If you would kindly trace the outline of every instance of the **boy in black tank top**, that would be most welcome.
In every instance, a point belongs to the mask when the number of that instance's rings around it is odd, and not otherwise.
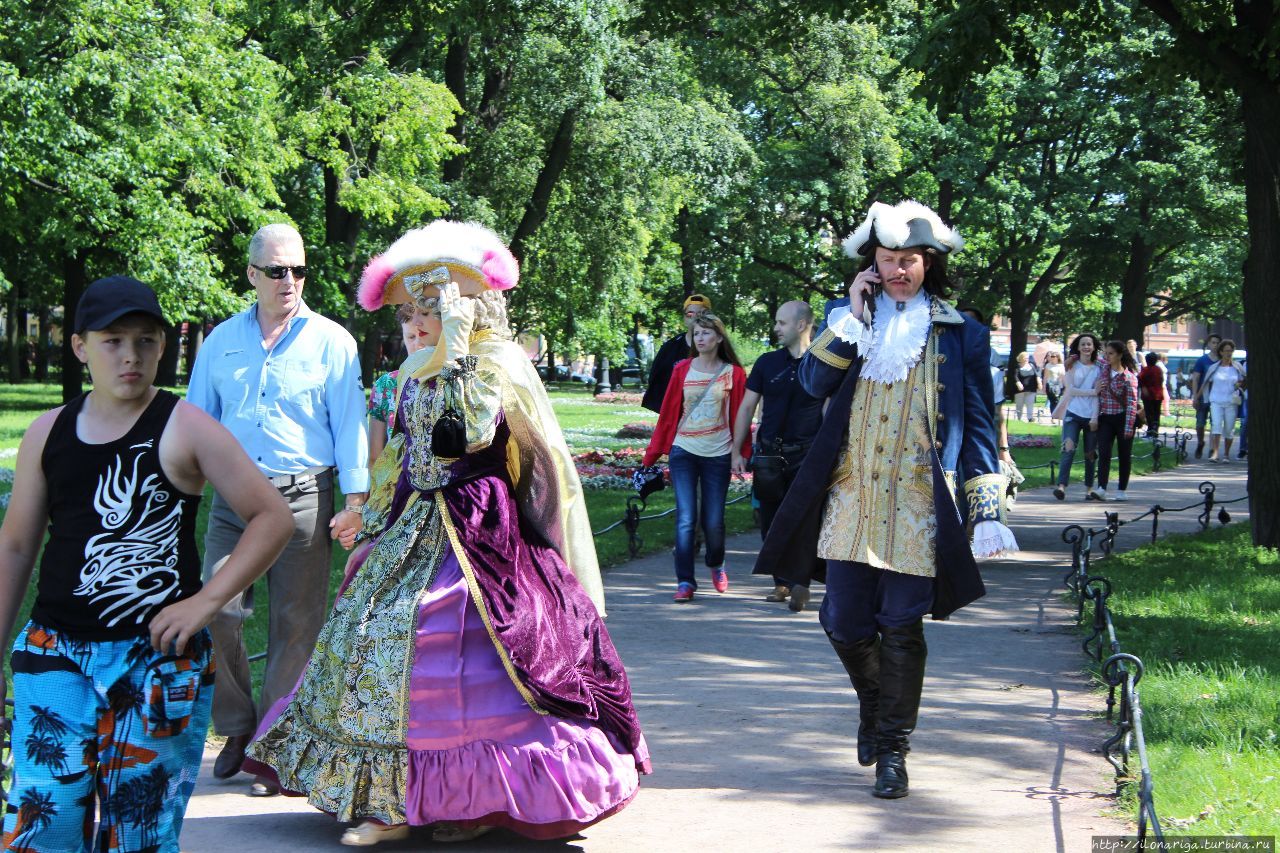
[[[134,279],[118,276],[96,281],[87,288],[77,308],[73,351],[89,368],[94,390],[38,417],[25,434],[19,453],[12,496],[0,535],[0,641],[9,642],[39,548],[48,532],[31,619],[14,644],[13,777],[4,824],[4,846],[30,850],[177,851],[182,820],[199,768],[212,699],[214,666],[207,625],[224,603],[259,577],[283,549],[293,525],[287,505],[222,426],[201,410],[152,385],[164,343],[164,318],[153,291]],[[207,477],[248,525],[227,567],[202,589],[194,535],[196,514]],[[98,804],[98,840],[89,838]]]

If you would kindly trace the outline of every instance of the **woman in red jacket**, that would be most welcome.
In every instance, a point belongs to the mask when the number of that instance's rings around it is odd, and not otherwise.
[[[1144,413],[1147,425],[1147,436],[1153,438],[1158,436],[1159,432],[1161,411],[1165,396],[1164,372],[1159,367],[1160,358],[1156,352],[1148,352],[1145,357],[1146,364],[1137,375],[1137,379]]]
[[[745,391],[746,377],[720,319],[707,311],[694,321],[692,357],[676,364],[662,404],[658,423],[642,463],[651,466],[664,452],[669,454],[670,472],[676,500],[676,534],[675,569],[678,586],[673,600],[682,603],[692,600],[697,584],[694,574],[694,552],[699,486],[701,491],[701,522],[706,544],[705,558],[714,588],[720,593],[728,589],[728,578],[723,565],[725,552],[724,510],[731,471],[732,426]],[[750,454],[749,441],[742,448],[744,457]]]

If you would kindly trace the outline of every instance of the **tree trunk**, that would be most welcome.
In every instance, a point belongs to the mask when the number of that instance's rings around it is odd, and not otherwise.
[[[1012,397],[1016,390],[1014,380],[1017,370],[1017,355],[1027,350],[1029,320],[1032,307],[1028,303],[1024,281],[1014,281],[1009,284],[1010,353],[1006,371],[1005,385],[1006,397]]]
[[[178,326],[166,324],[164,328],[165,338],[165,347],[160,360],[155,381],[156,385],[164,387],[175,387],[178,383],[179,337]]]
[[[554,189],[571,153],[577,115],[576,109],[570,107],[563,114],[551,141],[543,166],[538,175],[532,195],[526,205],[522,218],[511,239],[510,250],[517,259],[523,259],[525,241],[532,235],[547,217],[549,204]]]
[[[63,403],[68,402],[76,397],[82,392],[83,366],[72,350],[71,339],[74,332],[74,319],[79,300],[87,284],[86,261],[83,255],[77,251],[65,257],[63,265],[65,284],[63,304],[64,314],[64,330],[62,348],[62,389]]]
[[[38,382],[44,383],[48,381],[49,369],[49,343],[50,311],[47,305],[42,304],[37,311],[38,323],[38,337],[35,367],[35,377]]]
[[[693,250],[691,244],[690,225],[690,214],[687,206],[682,206],[677,215],[675,241],[681,248],[681,272],[683,297],[686,298],[698,290],[698,280]]]
[[[23,350],[23,344],[19,320],[19,293],[18,288],[15,284],[10,290],[7,311],[6,333],[7,371],[8,383],[17,385],[21,379],[21,362]]]
[[[1121,304],[1116,327],[1113,331],[1117,340],[1135,339],[1140,349],[1144,341],[1143,336],[1147,314],[1149,273],[1154,256],[1154,249],[1139,232],[1134,234],[1130,242],[1128,262],[1121,282]]]
[[[367,389],[371,388],[375,377],[382,367],[380,358],[383,347],[383,336],[381,328],[377,322],[370,322],[365,330],[360,351],[361,375],[363,386]],[[399,352],[389,354],[394,364]]]
[[[450,133],[459,144],[466,145],[466,124],[468,116],[467,78],[471,39],[470,35],[460,36],[452,32],[449,38],[444,68],[444,81],[446,86],[454,96],[461,108]],[[442,168],[443,180],[447,183],[455,182],[463,176],[467,156],[463,151],[445,161]]]
[[[1243,284],[1243,304],[1249,342],[1249,477],[1250,517],[1254,544],[1271,548],[1280,547],[1280,344],[1268,334],[1269,324],[1280,316],[1280,87],[1255,80],[1242,88],[1245,135],[1245,187],[1250,246],[1245,265]]]
[[[186,374],[189,380],[193,370],[198,352],[203,344],[204,331],[207,318],[201,317],[189,323],[188,330],[186,353]]]

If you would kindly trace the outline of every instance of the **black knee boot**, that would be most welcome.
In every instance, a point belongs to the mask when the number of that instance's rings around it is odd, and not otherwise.
[[[927,651],[922,622],[918,621],[912,627],[882,628],[880,648],[880,694],[878,708],[876,747],[876,780],[872,795],[882,798],[898,798],[908,795],[908,780],[904,757],[909,751],[909,737],[916,726],[923,682]]]
[[[848,675],[858,697],[860,718],[857,741],[859,763],[863,766],[869,766],[876,761],[876,738],[878,706],[880,694],[879,676],[880,668],[880,645],[877,637],[851,643],[841,643],[828,633],[829,640],[837,653]]]

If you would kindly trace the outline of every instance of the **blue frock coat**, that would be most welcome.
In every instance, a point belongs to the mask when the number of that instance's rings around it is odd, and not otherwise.
[[[968,521],[999,520],[1005,480],[999,471],[992,403],[989,330],[935,297],[931,301],[932,327],[926,349],[926,388],[934,436],[933,472],[936,525],[936,579],[932,618],[941,619],[986,594],[970,545],[968,527],[958,508],[958,499],[968,505]],[[863,362],[855,347],[824,327],[799,365],[799,379],[808,394],[832,398],[812,447],[776,515],[753,572],[791,579],[788,573],[811,562],[797,557],[815,554],[830,479],[845,442],[851,405]],[[827,302],[826,313],[850,303],[847,298]],[[814,575],[822,581],[826,569],[820,565]]]

